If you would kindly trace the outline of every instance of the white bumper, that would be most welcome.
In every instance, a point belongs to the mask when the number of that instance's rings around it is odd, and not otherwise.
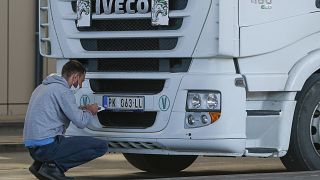
[[[111,129],[99,127],[99,121],[93,122],[84,130],[78,130],[72,124],[68,130],[68,135],[87,135],[102,138],[108,140],[111,152],[133,153],[154,154],[186,154],[209,155],[234,156],[239,156],[243,155],[245,151],[246,127],[246,108],[245,110],[246,94],[245,89],[240,87],[235,87],[235,79],[242,76],[235,74],[177,74],[173,76],[169,74],[161,74],[161,77],[166,79],[170,82],[170,86],[166,83],[164,90],[159,94],[153,96],[153,98],[146,98],[146,109],[159,111],[154,126],[146,129]],[[185,127],[186,103],[186,99],[188,90],[215,90],[220,91],[222,96],[221,117],[217,122],[205,127],[189,129]],[[171,106],[168,111],[163,112],[157,105],[158,99],[161,95],[166,95],[170,98]],[[87,94],[91,97],[99,104],[101,104],[101,95],[93,95],[89,88],[84,88],[83,92],[77,95],[77,101],[81,98],[82,94]],[[148,75],[144,74],[133,74],[129,77],[135,79],[144,77],[153,78],[160,78],[153,74]],[[104,75],[92,74],[87,76],[89,79],[94,78],[113,78],[112,74],[102,74]],[[118,78],[122,76],[118,74],[113,77]]]

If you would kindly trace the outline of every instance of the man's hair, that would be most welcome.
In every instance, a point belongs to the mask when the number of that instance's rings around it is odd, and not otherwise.
[[[63,66],[62,71],[61,73],[63,77],[69,78],[72,74],[78,73],[80,74],[84,74],[86,73],[86,69],[84,67],[79,61],[75,60],[71,60]]]

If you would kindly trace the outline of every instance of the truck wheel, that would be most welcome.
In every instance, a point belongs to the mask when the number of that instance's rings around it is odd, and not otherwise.
[[[289,149],[287,155],[281,158],[281,159],[286,168],[290,171],[299,171],[316,170],[320,170],[320,74],[315,74],[310,77],[305,84],[301,92],[298,93],[296,97],[297,103],[294,115]]]
[[[128,161],[131,164],[135,167],[143,171],[144,171],[152,173],[172,173],[179,172],[185,169],[191,165],[197,158],[197,156],[177,156],[161,155],[157,155],[135,154],[124,154],[124,156]]]

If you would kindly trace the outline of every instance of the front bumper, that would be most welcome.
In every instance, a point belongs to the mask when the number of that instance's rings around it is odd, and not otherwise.
[[[166,78],[167,82],[164,89],[161,93],[149,98],[150,102],[146,102],[148,110],[157,110],[159,114],[156,119],[156,123],[151,127],[146,129],[111,129],[99,127],[98,119],[90,124],[87,129],[83,130],[76,129],[72,124],[68,131],[68,135],[87,135],[102,138],[108,140],[111,152],[151,154],[184,154],[236,156],[240,156],[245,153],[246,125],[246,109],[245,105],[246,99],[246,92],[244,88],[235,86],[235,78],[241,78],[241,75],[235,74],[179,74],[173,75],[169,73],[167,74],[161,74],[161,78]],[[187,92],[190,90],[215,90],[220,91],[222,96],[221,113],[220,119],[215,123],[205,127],[189,129],[185,127],[186,105]],[[170,99],[172,105],[168,111],[162,112],[158,106],[158,98],[166,94]],[[93,74],[86,76],[89,78],[122,78],[118,74],[113,76],[110,74]],[[141,78],[145,77],[152,78],[160,78],[153,74],[146,76],[146,74],[132,74],[130,78]],[[96,103],[101,104],[101,95],[90,94]],[[85,87],[83,92],[90,93]],[[77,95],[77,100],[82,96]]]

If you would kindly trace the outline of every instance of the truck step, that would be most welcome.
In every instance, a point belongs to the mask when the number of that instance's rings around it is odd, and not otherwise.
[[[23,140],[22,136],[2,136],[4,135],[0,136],[0,153],[11,152],[18,152],[25,151],[27,150],[22,142]]]
[[[11,152],[19,152],[28,150],[24,147],[23,140],[23,135],[24,117],[20,116],[11,116],[7,117],[0,117],[0,153]]]
[[[0,117],[0,136],[8,136],[6,135],[13,136],[22,136],[23,132],[24,121],[24,117],[22,116],[6,116],[4,117]]]

